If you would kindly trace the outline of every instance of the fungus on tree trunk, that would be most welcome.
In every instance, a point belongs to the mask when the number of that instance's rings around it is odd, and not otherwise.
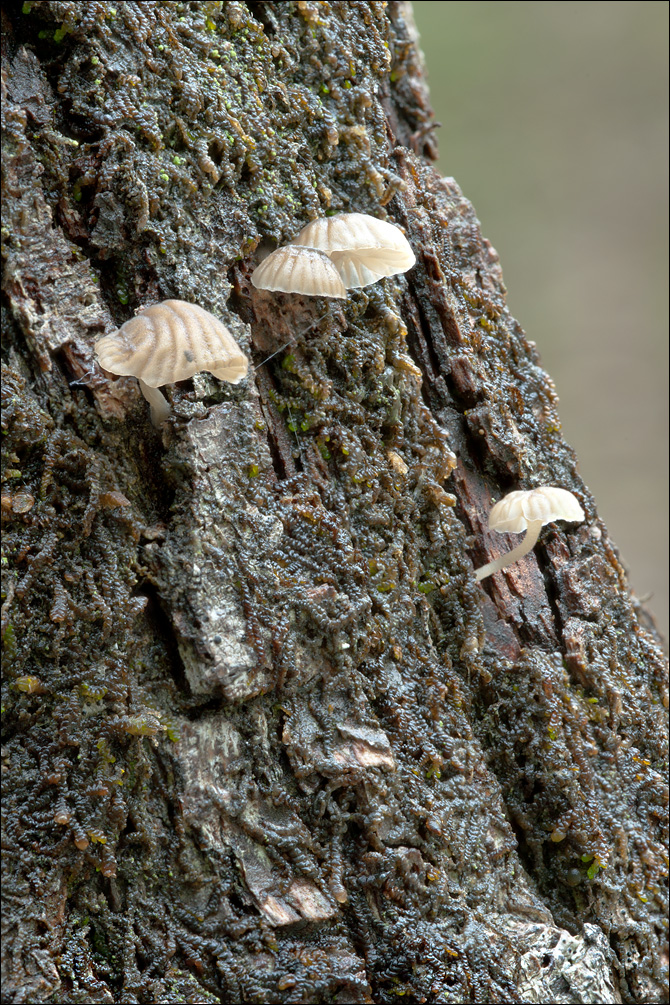
[[[557,520],[572,522],[583,522],[584,513],[578,501],[571,492],[554,486],[542,486],[535,489],[525,491],[520,490],[509,493],[491,509],[488,520],[489,529],[501,533],[526,533],[521,543],[511,551],[475,570],[475,579],[479,581],[513,564],[534,548],[543,526]]]

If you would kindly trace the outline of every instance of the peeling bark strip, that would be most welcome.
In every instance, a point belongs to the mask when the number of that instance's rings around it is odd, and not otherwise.
[[[663,1002],[667,880],[666,669],[649,616],[629,594],[618,557],[561,434],[554,387],[506,306],[499,261],[455,182],[434,173],[431,114],[408,6],[401,3],[73,3],[42,0],[3,13],[3,563],[4,1001],[13,1002],[496,1002]],[[174,418],[158,433],[132,380],[108,380],[93,365],[93,343],[147,305],[170,298],[195,302],[225,323],[257,369],[235,388],[204,373],[168,389]],[[254,290],[249,278],[261,257],[327,212],[366,212],[402,225],[418,260],[414,270],[331,302]],[[587,515],[583,525],[549,525],[524,560],[478,585],[472,571],[511,545],[485,529],[489,505],[509,489],[556,484],[575,492]]]

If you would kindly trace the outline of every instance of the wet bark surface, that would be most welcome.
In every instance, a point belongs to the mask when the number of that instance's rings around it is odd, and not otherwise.
[[[435,173],[431,115],[409,9],[402,3],[41,3],[9,5],[3,16],[3,559],[4,1002],[484,1002],[663,1002],[667,961],[666,668],[651,619],[629,593],[617,553],[561,433],[555,391],[534,347],[507,310],[499,262],[456,183]],[[143,306],[169,297],[194,301],[226,322],[256,367],[249,379],[235,388],[205,374],[168,389],[174,418],[156,431],[134,380],[105,376],[94,364],[92,345]],[[414,270],[334,302],[255,291],[249,277],[265,251],[292,238],[310,218],[341,211],[368,212],[402,225],[418,258]],[[472,571],[515,541],[487,532],[490,502],[511,489],[557,484],[576,493],[587,515],[583,525],[551,524],[527,557],[479,585]]]

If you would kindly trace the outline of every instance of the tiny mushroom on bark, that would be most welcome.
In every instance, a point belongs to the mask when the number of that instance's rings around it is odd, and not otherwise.
[[[475,571],[475,579],[479,581],[509,566],[532,550],[537,541],[541,528],[546,524],[559,520],[571,522],[582,522],[585,518],[582,508],[574,495],[568,491],[554,486],[542,486],[532,490],[511,492],[492,507],[489,516],[489,529],[502,533],[520,533],[526,530],[526,535],[520,544],[511,551],[488,563]]]
[[[415,264],[416,258],[407,240],[401,230],[393,224],[365,214],[355,213],[344,213],[311,221],[291,243],[296,246],[306,246],[326,253],[334,264],[346,288],[350,289],[368,286],[382,278],[408,271]]]
[[[248,360],[227,328],[214,316],[199,306],[178,300],[168,300],[150,307],[127,321],[115,332],[97,341],[94,347],[100,366],[113,374],[137,376],[142,393],[151,406],[152,421],[157,427],[169,417],[170,406],[158,387],[189,378],[205,369],[221,380],[237,384],[248,374]]]
[[[347,293],[343,282],[336,268],[327,255],[320,251],[310,247],[298,247],[290,245],[275,249],[254,271],[251,278],[252,285],[259,289],[289,293],[346,299]]]

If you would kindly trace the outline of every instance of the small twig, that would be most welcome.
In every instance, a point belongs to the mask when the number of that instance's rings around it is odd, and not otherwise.
[[[290,345],[294,343],[298,337],[305,334],[317,325],[325,318],[329,316],[329,312],[327,312],[319,317],[306,328],[296,334],[286,343],[256,366],[254,369],[257,370],[281,352]]]

